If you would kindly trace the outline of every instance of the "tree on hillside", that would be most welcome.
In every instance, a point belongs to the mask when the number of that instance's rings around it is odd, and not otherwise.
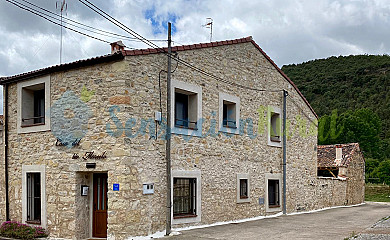
[[[318,139],[320,145],[329,144],[347,143],[358,142],[366,157],[381,159],[385,158],[383,152],[381,152],[382,142],[380,138],[381,128],[381,121],[377,114],[375,114],[371,109],[359,109],[355,111],[347,111],[337,116],[337,112],[333,111],[331,116],[325,115],[319,119],[319,128]]]

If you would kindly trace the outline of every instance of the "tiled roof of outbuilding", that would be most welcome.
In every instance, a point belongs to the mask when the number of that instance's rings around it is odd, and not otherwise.
[[[355,152],[360,152],[360,148],[358,143],[352,143],[348,144],[326,145],[321,145],[317,147],[317,151],[318,167],[322,168],[337,167],[348,167],[351,161],[352,161],[352,157]],[[342,148],[342,159],[339,165],[335,162],[336,156],[336,147],[338,146]]]
[[[70,69],[106,62],[118,60],[122,59],[126,56],[144,55],[161,53],[162,51],[167,52],[167,48],[160,48],[161,50],[151,48],[146,49],[126,50],[112,54],[101,56],[83,60],[79,60],[74,62],[57,65],[12,76],[0,78],[0,84],[3,85],[8,83],[13,82],[24,80],[35,77],[37,77],[54,72],[59,71],[64,71]],[[203,43],[188,45],[178,46],[172,47],[172,51],[181,51],[214,47],[237,44],[242,43],[252,43],[261,53],[275,68],[294,88],[309,108],[316,118],[318,117],[314,110],[306,99],[293,82],[274,62],[260,47],[252,38],[250,35],[249,37],[231,40],[220,41],[208,43]]]

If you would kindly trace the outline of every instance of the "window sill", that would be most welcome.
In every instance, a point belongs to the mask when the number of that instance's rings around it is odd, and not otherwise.
[[[189,214],[187,215],[178,215],[173,217],[173,219],[177,219],[188,218],[194,218],[198,216],[195,214]]]
[[[280,140],[282,139],[278,138],[271,137],[270,141],[273,142],[279,143],[282,141]]]
[[[280,208],[280,205],[269,205],[269,208]]]
[[[45,125],[45,123],[38,123],[36,124],[30,124],[26,125],[28,124],[24,125],[21,125],[22,128],[28,127],[39,126]]]
[[[186,126],[175,125],[175,128],[185,129],[192,130],[196,130],[194,131],[199,130],[197,128],[185,127]]]
[[[238,135],[239,133],[239,129],[237,127],[235,128],[222,126],[219,130],[219,132],[230,134],[234,134]]]
[[[240,199],[248,199],[248,196],[240,196]]]
[[[180,127],[175,126],[175,127],[172,128],[171,131],[172,134],[183,135],[190,136],[201,137],[202,135],[202,129],[196,129]]]
[[[223,126],[224,128],[231,129],[237,129],[236,125],[235,127],[224,125]]]
[[[40,225],[41,225],[41,221],[37,220],[32,221],[34,220],[30,220],[26,221],[27,224]]]

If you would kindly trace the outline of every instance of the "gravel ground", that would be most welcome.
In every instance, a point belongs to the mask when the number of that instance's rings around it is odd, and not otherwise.
[[[367,229],[357,236],[349,239],[352,240],[390,240],[390,216],[387,216],[376,223],[371,227]]]

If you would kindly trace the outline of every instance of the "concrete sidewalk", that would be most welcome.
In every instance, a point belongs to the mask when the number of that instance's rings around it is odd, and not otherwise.
[[[182,231],[180,235],[167,237],[163,239],[175,240],[186,239],[184,240],[207,239],[232,239],[236,240],[241,239],[268,239],[266,240],[276,239],[343,239],[351,237],[369,228],[382,219],[390,215],[390,203],[375,203],[369,202],[364,205],[353,207],[331,209],[313,213],[294,215],[276,217],[242,223],[225,225],[192,230]],[[390,239],[390,235],[384,235],[385,239]]]

